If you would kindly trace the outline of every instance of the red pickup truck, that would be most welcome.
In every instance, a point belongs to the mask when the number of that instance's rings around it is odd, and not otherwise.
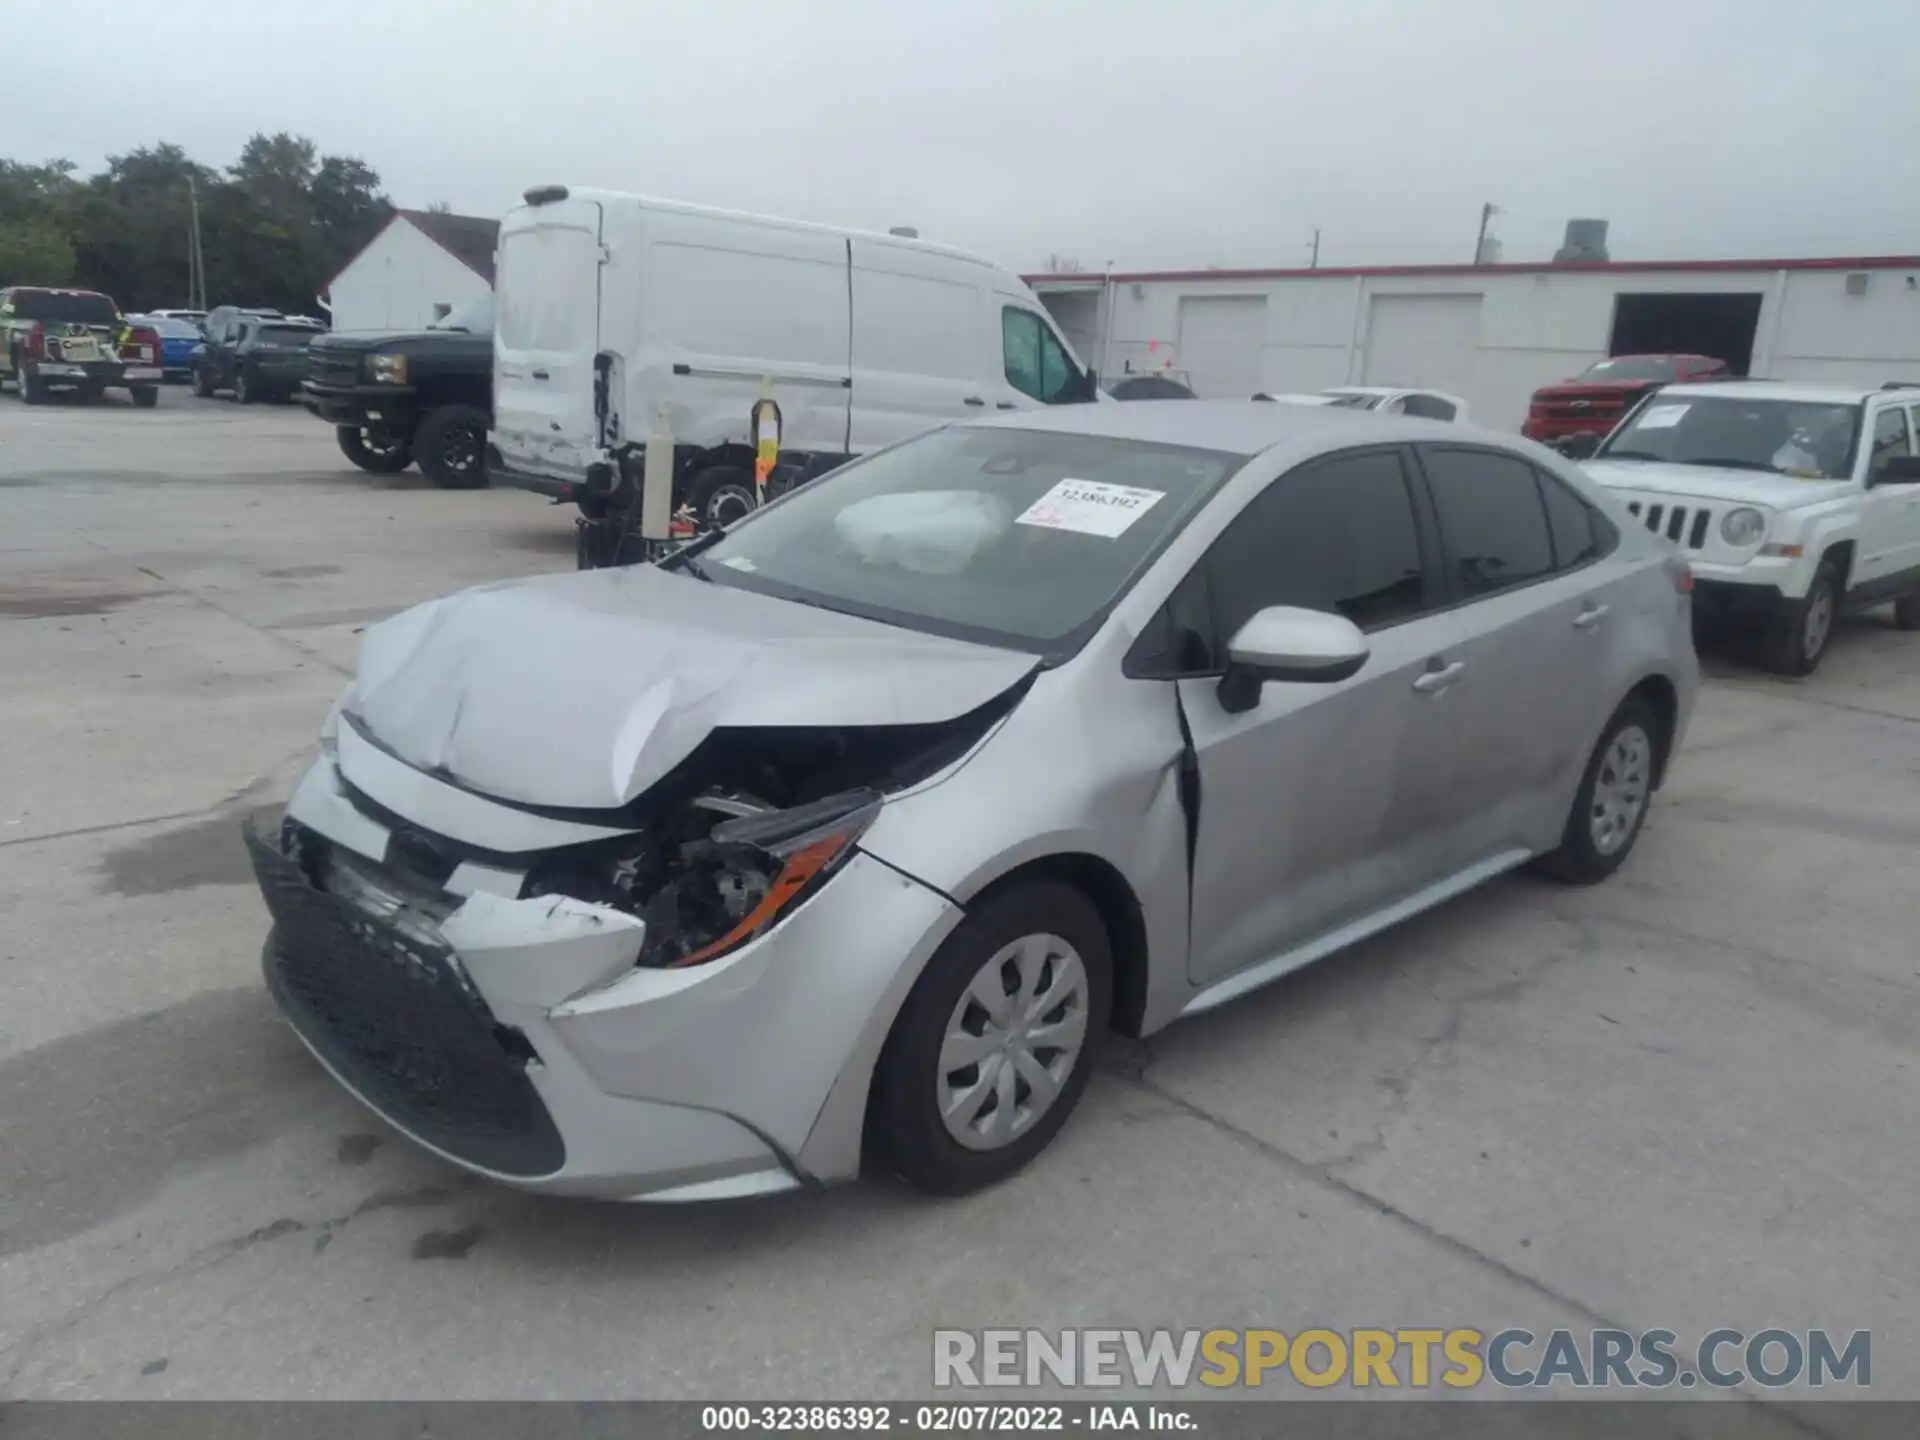
[[[1529,413],[1521,428],[1523,436],[1551,445],[1576,436],[1604,436],[1650,387],[1667,383],[1730,379],[1730,369],[1724,361],[1696,354],[1618,355],[1595,364],[1576,378],[1539,389],[1532,396]]]

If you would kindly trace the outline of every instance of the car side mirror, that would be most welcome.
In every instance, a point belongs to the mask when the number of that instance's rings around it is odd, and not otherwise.
[[[1920,484],[1920,456],[1890,456],[1873,479],[1873,484],[1901,485]]]
[[[1345,616],[1288,606],[1272,606],[1254,613],[1228,641],[1228,664],[1217,689],[1220,703],[1229,713],[1239,713],[1257,705],[1262,686],[1269,681],[1300,683],[1334,683],[1351,677],[1363,667],[1371,654],[1365,634]]]

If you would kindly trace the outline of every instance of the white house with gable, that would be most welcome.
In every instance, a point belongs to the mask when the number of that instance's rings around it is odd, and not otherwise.
[[[402,209],[335,275],[319,298],[327,306],[334,330],[399,330],[425,327],[459,305],[487,294],[492,288],[499,221],[446,213]]]

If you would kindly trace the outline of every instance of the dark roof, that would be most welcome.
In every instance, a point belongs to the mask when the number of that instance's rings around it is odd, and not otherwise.
[[[500,226],[497,220],[440,212],[400,209],[397,213],[491,284],[494,280],[494,257]]]
[[[335,271],[321,291],[323,295],[330,292],[332,284],[366,252],[395,223],[404,220],[492,285],[495,277],[493,258],[499,231],[499,221],[445,213],[397,208],[393,216]]]
[[[1888,256],[1666,261],[1587,261],[1295,268],[1102,272],[1076,272],[1069,274],[1029,274],[1023,277],[1030,286],[1058,289],[1098,289],[1109,281],[1120,283],[1159,281],[1242,281],[1290,278],[1391,277],[1605,273],[1694,272],[1699,273],[1755,271],[1920,269],[1920,255]]]

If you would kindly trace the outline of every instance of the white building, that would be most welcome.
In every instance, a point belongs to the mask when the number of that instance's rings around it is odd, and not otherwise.
[[[1301,391],[1348,383],[1424,385],[1460,394],[1482,424],[1518,429],[1532,392],[1614,353],[1701,353],[1724,359],[1740,374],[1873,385],[1920,376],[1920,256],[1762,261],[1601,262],[1299,270],[1224,270],[1026,277],[1083,357],[1111,381],[1130,371],[1173,370],[1205,398],[1246,398],[1258,391]]]
[[[322,294],[335,330],[415,329],[429,324],[455,307],[485,295],[492,289],[499,222],[492,220],[428,211],[397,210],[387,224],[339,271]]]

